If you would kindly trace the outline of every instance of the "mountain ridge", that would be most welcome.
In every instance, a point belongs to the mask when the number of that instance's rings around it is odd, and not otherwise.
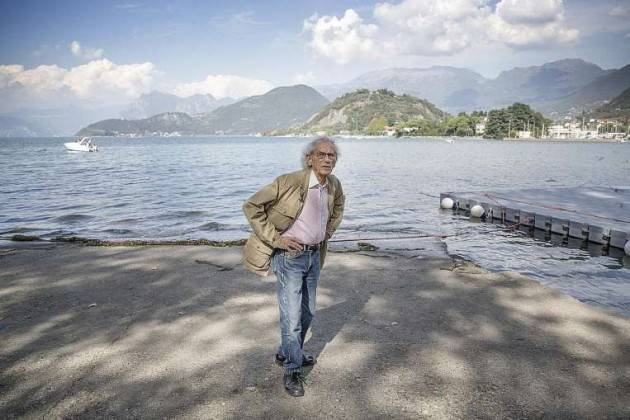
[[[312,88],[305,85],[297,85],[275,88],[264,94],[250,97],[229,105],[222,106],[208,113],[200,114],[192,116],[185,113],[169,112],[138,120],[110,119],[96,122],[81,129],[76,135],[144,135],[158,133],[176,133],[188,135],[243,134],[255,134],[266,130],[284,128],[304,121],[327,104],[328,100]]]
[[[154,115],[170,112],[181,112],[193,115],[210,112],[216,108],[236,102],[239,99],[231,98],[223,98],[218,100],[210,94],[198,94],[186,97],[182,97],[172,94],[155,90],[142,95],[119,114],[124,119],[140,119],[147,118]]]
[[[423,68],[390,68],[368,72],[345,83],[317,86],[320,91],[329,97],[362,88],[375,89],[389,89],[398,94],[407,94],[424,98],[448,112],[455,113],[489,109],[507,106],[515,102],[521,102],[557,115],[567,112],[576,107],[591,106],[586,99],[574,94],[599,78],[613,74],[621,69],[605,70],[595,64],[579,59],[567,58],[533,66],[517,67],[502,72],[494,78],[487,78],[467,68],[444,66],[434,66]],[[611,91],[606,91],[609,100],[628,87],[624,81],[620,81]]]
[[[626,90],[606,104],[598,108],[591,113],[591,117],[600,118],[630,118],[630,88],[626,89]]]

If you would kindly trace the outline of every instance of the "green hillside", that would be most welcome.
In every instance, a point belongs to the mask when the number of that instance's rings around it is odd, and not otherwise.
[[[594,111],[593,117],[600,118],[630,118],[630,87],[624,91],[620,95],[614,98],[607,104],[601,107]]]
[[[178,132],[181,134],[189,134],[195,132],[196,123],[190,116],[184,113],[163,113],[144,119],[135,120],[115,119],[104,120],[90,125],[80,130],[76,135],[83,136],[107,136],[132,135],[149,135],[153,134]]]
[[[296,132],[308,132],[325,131],[331,133],[378,134],[386,126],[392,126],[409,121],[411,119],[420,119],[435,122],[443,120],[449,115],[428,101],[407,95],[397,95],[389,90],[383,89],[372,91],[365,89],[360,89],[339,97],[312,117],[303,125],[296,128]]]

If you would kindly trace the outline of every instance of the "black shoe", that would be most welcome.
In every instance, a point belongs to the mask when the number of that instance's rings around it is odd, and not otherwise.
[[[303,359],[302,366],[307,367],[308,367],[312,366],[316,364],[316,360],[312,355],[308,355],[304,354]],[[287,358],[283,356],[278,353],[276,353],[275,358],[275,363],[279,366],[283,366],[283,364],[286,359]]]
[[[285,373],[283,377],[284,387],[288,394],[294,397],[299,397],[304,396],[304,390],[303,383],[305,382],[303,377],[301,373],[296,371],[291,373]]]

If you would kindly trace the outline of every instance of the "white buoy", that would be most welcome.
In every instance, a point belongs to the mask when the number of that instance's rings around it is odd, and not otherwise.
[[[475,205],[471,208],[470,212],[471,216],[477,218],[478,218],[482,217],[485,212],[484,208],[480,205]]]
[[[454,205],[454,201],[450,198],[449,197],[445,197],[445,198],[441,200],[441,208],[446,209],[452,209]]]
[[[626,255],[630,256],[630,240],[628,240],[625,245],[624,248]]]

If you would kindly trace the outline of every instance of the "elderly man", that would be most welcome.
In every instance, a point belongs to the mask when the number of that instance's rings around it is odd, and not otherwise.
[[[243,210],[254,231],[244,247],[244,263],[246,268],[258,274],[267,275],[270,268],[275,273],[277,296],[280,314],[281,344],[276,355],[276,362],[284,367],[283,381],[286,391],[292,396],[304,396],[301,367],[315,364],[314,358],[302,352],[304,341],[315,312],[317,284],[327,249],[327,241],[333,234],[341,222],[345,199],[340,181],[331,174],[340,154],[333,140],[327,137],[320,137],[308,144],[303,155],[303,170],[283,175],[258,191],[245,202]]]

